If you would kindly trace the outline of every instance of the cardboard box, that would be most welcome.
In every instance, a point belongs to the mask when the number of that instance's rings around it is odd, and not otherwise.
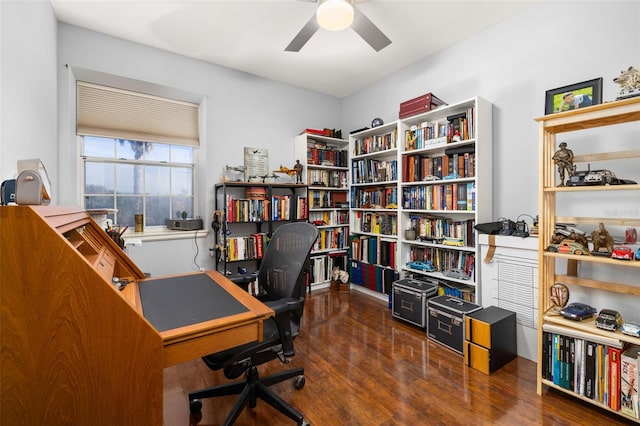
[[[450,296],[445,295],[432,298],[428,300],[427,334],[429,338],[463,355],[465,317],[466,315],[481,309],[481,306]]]
[[[431,93],[428,93],[417,97],[401,103],[400,106],[399,117],[401,119],[429,111],[443,105],[447,104]]]
[[[418,326],[422,328],[426,327],[426,304],[428,299],[437,295],[438,289],[438,282],[426,281],[414,279],[402,279],[392,283],[392,316]]]

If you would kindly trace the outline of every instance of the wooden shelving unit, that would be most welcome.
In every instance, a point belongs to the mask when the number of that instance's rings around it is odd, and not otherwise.
[[[552,157],[558,145],[558,135],[581,131],[578,135],[574,135],[570,146],[575,153],[573,162],[608,162],[612,164],[634,160],[639,167],[640,149],[620,149],[620,145],[633,146],[633,142],[629,140],[618,144],[615,151],[606,151],[608,144],[599,142],[594,152],[583,152],[594,148],[592,143],[587,149],[580,144],[583,138],[587,139],[591,134],[582,131],[595,131],[602,127],[621,125],[640,121],[640,98],[632,98],[550,115],[535,119],[539,124],[540,134],[539,231],[539,288],[538,353],[537,392],[542,395],[543,385],[568,393],[582,400],[618,414],[631,421],[639,422],[639,420],[609,406],[596,398],[590,398],[572,389],[560,386],[552,380],[544,378],[543,362],[544,332],[545,325],[556,325],[580,334],[582,341],[612,339],[623,344],[640,344],[640,338],[600,329],[595,326],[595,318],[578,322],[563,318],[552,310],[550,287],[557,281],[578,289],[583,292],[603,292],[619,302],[630,297],[640,302],[640,282],[637,277],[640,270],[640,260],[627,261],[598,256],[561,254],[546,251],[555,230],[555,223],[573,223],[580,226],[595,228],[601,222],[612,232],[626,228],[640,226],[640,218],[632,217],[635,210],[623,207],[639,197],[640,185],[634,184],[595,186],[558,186],[556,179],[556,169]],[[595,207],[603,197],[609,197],[600,203],[611,202],[612,197],[619,206],[616,210],[617,214],[605,215],[597,207],[593,209],[593,216],[573,216],[565,212],[567,201],[567,196],[574,200],[586,197]],[[634,140],[638,138],[637,128],[631,130]],[[597,273],[607,269],[606,279]],[[615,305],[606,307],[616,309]],[[640,176],[631,176],[637,180]]]

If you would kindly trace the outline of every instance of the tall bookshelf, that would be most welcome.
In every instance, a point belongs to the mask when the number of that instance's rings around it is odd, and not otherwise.
[[[538,260],[540,265],[538,303],[539,303],[537,393],[542,394],[544,385],[620,415],[629,421],[640,422],[638,418],[639,406],[635,407],[635,415],[625,410],[623,393],[625,382],[623,367],[617,380],[609,380],[609,386],[601,386],[615,367],[605,361],[605,355],[630,345],[640,345],[640,338],[595,327],[595,318],[578,321],[567,320],[553,310],[551,290],[555,283],[565,284],[570,290],[569,303],[578,302],[588,303],[598,309],[607,308],[619,311],[624,321],[640,319],[637,308],[640,297],[640,261],[614,259],[608,256],[567,254],[547,251],[557,223],[572,223],[588,234],[602,223],[614,238],[616,246],[625,245],[636,251],[639,244],[623,243],[626,229],[640,227],[637,203],[640,185],[636,184],[563,186],[559,184],[557,170],[552,157],[561,142],[567,142],[574,154],[573,163],[578,170],[586,170],[589,163],[592,170],[609,168],[622,178],[638,181],[640,177],[638,141],[640,117],[640,97],[639,97],[548,115],[537,119],[540,134],[539,239]],[[575,347],[585,347],[585,356],[578,350],[574,361],[595,366],[572,382],[562,381],[561,363],[557,358],[556,341],[568,342]],[[621,389],[617,404],[610,397],[619,384]],[[589,356],[589,346],[596,355]],[[610,137],[614,129],[616,138]]]
[[[308,220],[307,187],[303,184],[282,183],[220,182],[215,185],[215,210],[222,212],[218,231],[214,235],[214,253],[216,270],[228,276],[239,276],[239,268],[245,268],[249,274],[258,270],[260,262],[268,244],[269,239],[277,227],[283,223]],[[253,294],[259,294],[259,288],[249,288]]]
[[[398,122],[393,122],[356,133],[350,135],[351,171],[350,204],[350,219],[351,241],[350,266],[351,283],[382,299],[387,299],[391,291],[392,282],[398,279],[397,267],[398,223],[398,177],[400,172],[398,158]]]
[[[327,284],[331,279],[331,272],[334,266],[344,270],[347,266],[347,260],[349,245],[349,209],[348,198],[349,184],[348,141],[342,139],[309,133],[303,133],[295,138],[295,159],[303,164],[302,182],[308,186],[307,195],[309,211],[309,221],[319,228],[319,236],[311,252],[311,261],[312,273],[311,286],[317,286]]]
[[[480,250],[474,225],[492,220],[492,104],[482,98],[476,97],[464,101],[440,107],[434,110],[398,121],[400,170],[398,233],[399,231],[398,264],[403,277],[419,277],[439,284],[441,294],[449,294],[474,303],[480,303],[478,283]],[[414,261],[430,262],[434,269],[430,270],[412,266],[421,266]],[[457,270],[463,273],[452,277]]]

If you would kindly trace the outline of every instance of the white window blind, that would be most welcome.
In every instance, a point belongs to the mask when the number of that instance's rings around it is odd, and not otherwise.
[[[77,81],[77,134],[84,135],[110,137],[140,141],[161,141],[174,144],[194,146],[199,146],[198,117],[198,105],[191,103],[79,81]]]

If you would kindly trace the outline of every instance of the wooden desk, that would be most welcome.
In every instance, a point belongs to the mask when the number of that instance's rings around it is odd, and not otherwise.
[[[0,410],[3,424],[40,425],[44,424],[161,425],[163,421],[163,368],[240,344],[258,340],[262,337],[262,321],[273,315],[272,311],[216,272],[206,273],[248,309],[242,313],[160,332],[144,317],[137,283],[145,280],[144,274],[83,209],[51,206],[2,206],[0,210],[0,293],[2,300],[0,311]],[[113,277],[134,281],[122,291],[117,290],[112,284]]]
[[[262,340],[263,320],[274,315],[273,311],[217,271],[209,271],[205,273],[236,300],[246,307],[247,311],[207,321],[159,332],[163,341],[163,366],[166,367],[254,341]],[[144,315],[138,282],[134,282],[123,290],[125,296],[140,314]],[[154,279],[140,281],[152,283]],[[203,273],[195,273],[191,276],[195,276]],[[214,300],[212,306],[216,306]]]

